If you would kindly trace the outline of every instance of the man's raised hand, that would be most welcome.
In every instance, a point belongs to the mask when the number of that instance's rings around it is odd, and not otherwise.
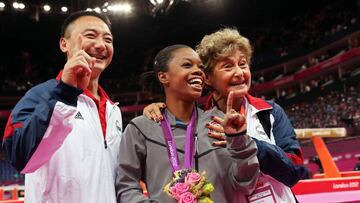
[[[92,70],[95,64],[96,60],[96,58],[90,56],[84,51],[83,46],[83,38],[82,34],[79,34],[76,40],[75,44],[72,48],[66,64],[65,65],[62,74],[61,80],[65,83],[72,86],[85,90],[88,86],[90,81]]]

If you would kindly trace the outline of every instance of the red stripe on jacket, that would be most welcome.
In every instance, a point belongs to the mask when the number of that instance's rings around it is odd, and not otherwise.
[[[6,125],[6,128],[5,128],[3,140],[7,139],[7,138],[12,136],[14,132],[15,129],[17,128],[21,128],[23,127],[23,123],[22,122],[14,123],[12,125],[12,119],[11,115],[10,115]]]
[[[286,153],[286,154],[288,157],[294,164],[301,165],[303,164],[303,157],[302,152],[299,148],[299,155],[290,153]]]

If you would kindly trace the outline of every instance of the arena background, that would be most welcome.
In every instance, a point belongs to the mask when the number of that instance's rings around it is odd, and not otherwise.
[[[342,0],[293,1],[279,0],[275,1],[257,0],[136,0],[129,1],[69,0],[50,1],[30,0],[22,2],[0,0],[0,37],[1,41],[0,68],[0,130],[2,138],[6,122],[11,110],[24,93],[34,85],[55,77],[66,61],[59,49],[58,44],[61,23],[71,12],[82,9],[93,9],[107,13],[111,20],[115,52],[112,64],[107,68],[100,82],[113,100],[119,102],[124,118],[125,125],[134,117],[141,114],[143,106],[152,102],[161,100],[158,87],[151,72],[151,64],[155,53],[166,45],[182,43],[194,47],[203,36],[225,26],[237,27],[242,34],[250,39],[255,50],[251,68],[253,77],[252,94],[274,100],[283,106],[295,128],[325,128],[342,127],[347,129],[347,137],[324,139],[340,171],[360,170],[360,74],[360,0]],[[23,184],[24,176],[16,172],[5,160],[4,153],[0,151],[0,185],[4,188],[14,184]],[[304,151],[305,163],[314,175],[323,171],[310,139],[300,140]],[[45,2],[52,8],[48,11],[44,10]],[[8,198],[12,194],[6,193],[2,198]],[[204,99],[199,99],[200,105]]]

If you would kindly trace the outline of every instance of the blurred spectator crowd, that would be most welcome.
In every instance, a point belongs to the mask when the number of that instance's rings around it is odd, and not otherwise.
[[[350,38],[347,46],[326,51],[320,54],[308,57],[304,62],[293,67],[289,67],[285,70],[280,68],[263,74],[255,74],[273,66],[305,55],[324,46],[360,30],[359,15],[359,1],[354,0],[346,1],[335,0],[327,4],[322,8],[297,15],[291,18],[279,20],[268,24],[239,30],[252,41],[255,50],[252,65],[253,85],[280,79],[286,76],[297,73],[347,51],[360,45],[358,37]],[[114,101],[119,101],[122,106],[144,104],[159,100],[160,96],[160,89],[151,71],[152,60],[156,52],[163,46],[160,42],[150,45],[145,49],[139,48],[139,44],[132,44],[125,49],[126,41],[114,41],[115,50],[119,50],[120,54],[115,53],[113,63],[105,73],[100,83]],[[21,96],[31,87],[50,78],[54,78],[62,67],[64,56],[60,55],[57,45],[50,48],[45,44],[39,44],[35,41],[30,43],[31,47],[9,47],[0,63],[0,96]],[[321,127],[344,126],[359,129],[359,87],[355,85],[345,91],[338,90],[316,98],[312,101],[296,102],[284,106],[296,128],[311,127]],[[281,90],[279,95],[267,95],[267,98],[278,100],[288,100],[302,94],[331,84],[339,79],[336,74],[330,74],[307,81],[302,90],[295,86]],[[21,44],[27,39],[21,39],[16,43]],[[147,40],[138,42],[146,46]]]
[[[343,37],[352,32],[359,29],[359,9],[358,2],[354,0],[348,1],[341,1],[332,1],[319,10],[315,10],[300,14],[288,19],[279,20],[271,23],[254,27],[246,28],[240,31],[252,41],[255,49],[252,66],[253,72],[305,54],[339,38]],[[59,57],[57,46],[53,47],[50,51],[43,45],[34,43],[33,47],[22,50],[15,49],[2,56],[6,59],[0,61],[0,85],[1,95],[20,95],[37,83],[41,82],[55,76],[60,69],[63,62],[63,58]],[[151,70],[152,59],[157,50],[163,46],[160,42],[157,44],[153,44],[144,50],[136,45],[132,45],[124,51],[120,46],[121,57],[115,57],[110,71],[106,72],[102,83],[105,89],[113,93],[120,93],[145,90],[149,85],[143,82],[144,73]],[[254,84],[280,78],[285,75],[304,69],[337,54],[341,50],[335,50],[320,56],[312,58],[295,70],[284,73],[275,72],[267,75],[254,78]],[[359,46],[359,39],[354,39],[351,46]],[[50,54],[55,57],[43,57]],[[17,43],[22,44],[21,40]]]
[[[354,31],[359,23],[359,6],[357,1],[333,1],[319,10],[294,16],[294,17],[282,21],[276,22],[253,29],[249,36],[252,36],[256,56],[253,63],[253,66],[259,68],[265,68],[280,62],[286,60],[302,55],[318,48],[338,38]],[[309,61],[309,66],[313,62]]]
[[[309,101],[298,103],[292,104],[285,107],[285,111],[286,111],[289,117],[295,128],[321,128],[342,127],[346,127],[348,135],[355,135],[360,132],[360,85],[356,86],[351,86],[344,91],[342,90],[333,90],[329,92],[314,98]]]

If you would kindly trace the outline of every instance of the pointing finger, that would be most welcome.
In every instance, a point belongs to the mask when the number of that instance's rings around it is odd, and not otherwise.
[[[75,44],[72,49],[73,53],[75,53],[83,49],[82,44],[83,38],[82,34],[79,34],[76,38]]]
[[[229,93],[227,98],[226,113],[229,113],[233,107],[233,91],[229,91],[231,92]]]

